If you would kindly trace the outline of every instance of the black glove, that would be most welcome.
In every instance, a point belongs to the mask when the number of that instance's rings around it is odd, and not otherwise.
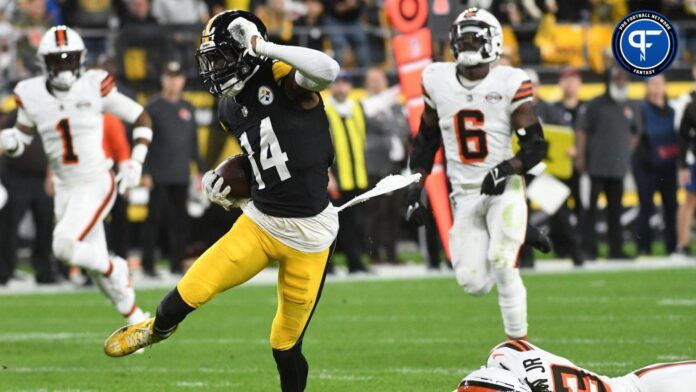
[[[506,183],[506,177],[511,174],[513,174],[513,169],[511,165],[508,161],[504,161],[488,172],[488,173],[484,179],[481,188],[481,194],[490,195],[499,195],[503,193]]]
[[[405,218],[408,223],[412,223],[418,226],[424,225],[425,224],[428,212],[421,201],[422,188],[415,184],[409,188],[408,199],[408,205]]]

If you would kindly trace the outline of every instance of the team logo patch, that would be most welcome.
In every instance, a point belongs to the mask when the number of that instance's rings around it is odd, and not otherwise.
[[[241,113],[243,117],[247,117],[248,115],[248,108],[247,110],[246,106],[242,106],[241,109]]]
[[[263,105],[269,105],[273,102],[274,98],[274,95],[272,91],[269,87],[265,86],[260,86],[258,92],[258,98],[259,102]]]
[[[79,109],[88,109],[91,107],[91,103],[89,101],[85,100],[81,100],[76,103],[76,108]]]
[[[502,100],[502,95],[496,92],[490,92],[492,93],[488,93],[485,97],[486,101],[490,103],[496,103]]]
[[[638,77],[645,78],[654,76],[666,70],[676,57],[678,46],[677,34],[673,25],[665,16],[653,11],[644,10],[631,13],[618,23],[613,33],[612,42],[612,48],[613,54],[618,63],[628,72]]]
[[[178,113],[180,118],[185,121],[189,121],[191,118],[191,112],[186,108],[181,108]]]

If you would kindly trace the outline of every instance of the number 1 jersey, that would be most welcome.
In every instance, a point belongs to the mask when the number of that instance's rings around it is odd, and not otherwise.
[[[454,186],[480,186],[487,172],[503,161],[513,157],[511,115],[521,104],[532,101],[533,87],[526,73],[520,69],[501,65],[491,68],[487,76],[476,84],[466,88],[458,79],[456,63],[432,63],[423,71],[422,80],[425,103],[437,111],[447,164],[447,175]]]
[[[110,163],[103,150],[103,112],[109,112],[128,122],[134,122],[143,111],[143,107],[117,91],[114,80],[106,71],[94,69],[84,72],[66,93],[53,93],[48,90],[46,76],[39,76],[19,82],[14,91],[18,108],[17,122],[22,125],[35,128],[40,136],[52,170],[62,183],[73,184],[92,179],[110,170]]]
[[[328,170],[335,158],[328,121],[322,100],[313,109],[304,109],[287,97],[282,86],[282,79],[289,75],[292,69],[289,65],[278,61],[266,61],[261,64],[252,78],[248,80],[242,92],[234,98],[221,98],[218,107],[219,119],[225,129],[234,134],[250,161],[254,177],[251,194],[255,207],[265,214],[276,217],[298,218],[315,216],[327,208],[329,203],[327,191],[328,181]]]

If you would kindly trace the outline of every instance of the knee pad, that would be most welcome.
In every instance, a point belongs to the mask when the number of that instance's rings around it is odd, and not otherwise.
[[[74,251],[78,241],[70,238],[56,236],[53,240],[52,245],[52,249],[54,254],[56,258],[66,263],[73,264]]]
[[[467,274],[457,271],[456,276],[458,284],[469,294],[475,296],[481,296],[487,294],[492,289],[492,282],[488,274],[478,273],[473,273]]]

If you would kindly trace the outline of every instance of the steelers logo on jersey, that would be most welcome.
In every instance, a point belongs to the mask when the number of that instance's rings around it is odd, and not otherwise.
[[[269,87],[263,85],[259,87],[258,94],[258,99],[261,104],[266,106],[271,104],[272,103],[274,99],[274,95],[272,91]]]

